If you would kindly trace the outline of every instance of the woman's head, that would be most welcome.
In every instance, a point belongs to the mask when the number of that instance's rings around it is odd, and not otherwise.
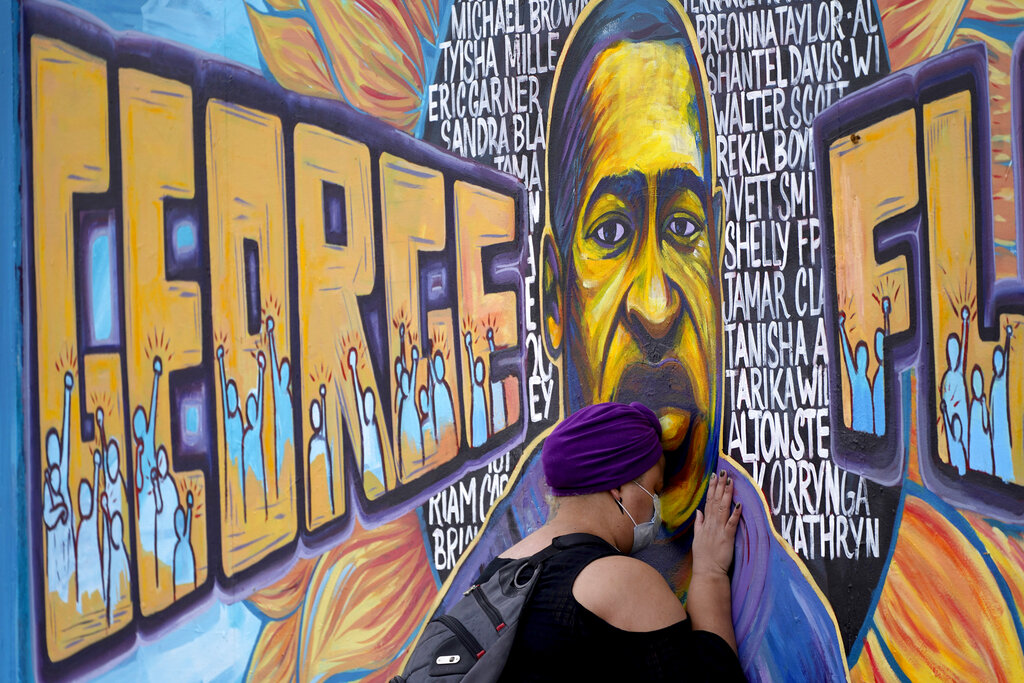
[[[586,406],[562,421],[545,440],[541,457],[546,480],[554,496],[572,496],[609,491],[645,475],[664,458],[660,439],[661,427],[656,415],[644,405],[635,402],[630,404],[604,403]]]

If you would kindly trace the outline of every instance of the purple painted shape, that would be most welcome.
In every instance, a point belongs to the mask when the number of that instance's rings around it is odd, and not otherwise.
[[[840,465],[888,486],[901,482],[905,468],[902,415],[904,400],[896,375],[914,368],[918,381],[919,470],[923,484],[951,504],[1012,523],[1024,523],[1024,488],[979,472],[959,476],[954,467],[939,460],[934,367],[935,342],[932,330],[932,284],[928,278],[928,250],[927,197],[922,197],[916,207],[874,228],[876,260],[882,263],[901,254],[907,258],[911,320],[910,330],[885,340],[885,378],[888,395],[885,424],[895,426],[882,438],[851,431],[843,424],[842,409],[846,398],[842,393],[839,359],[834,231],[832,224],[828,149],[835,140],[900,112],[918,110],[924,104],[964,90],[972,94],[973,178],[976,196],[975,215],[979,333],[985,338],[998,338],[999,314],[1024,312],[1024,281],[1021,277],[995,280],[987,53],[983,44],[976,43],[944,53],[888,77],[830,107],[815,120],[814,129],[820,218],[822,222],[826,304],[825,311],[831,356],[829,367],[833,454]],[[1014,47],[1012,85],[1014,166],[1022,160],[1021,81],[1024,76],[1024,39],[1018,38]],[[1024,220],[1018,211],[1018,247],[1024,243]],[[1015,187],[1020,193],[1022,186],[1020,170],[1015,168]],[[918,158],[918,169],[926,168],[927,159]],[[924,145],[918,144],[918,155],[923,155]]]
[[[119,258],[115,211],[111,209],[99,209],[82,211],[79,218],[80,226],[79,247],[83,252],[77,261],[84,266],[85,277],[80,280],[85,289],[85,294],[81,299],[85,305],[79,309],[84,319],[85,351],[117,348],[121,343],[121,334],[119,310],[120,297]]]

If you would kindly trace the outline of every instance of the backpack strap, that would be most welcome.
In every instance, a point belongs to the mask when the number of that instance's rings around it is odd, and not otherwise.
[[[563,550],[577,546],[591,544],[598,544],[614,548],[611,544],[599,537],[588,533],[574,533],[556,537],[552,540],[551,544],[529,557],[517,571],[517,576],[525,567],[538,568],[546,561]],[[531,573],[524,576],[527,581]]]

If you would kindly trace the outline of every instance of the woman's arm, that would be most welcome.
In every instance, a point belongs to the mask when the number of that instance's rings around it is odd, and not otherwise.
[[[733,483],[722,469],[720,476],[712,475],[703,511],[697,511],[692,554],[693,560],[693,572],[687,598],[687,608],[695,630],[709,631],[721,637],[736,652],[737,646],[732,620],[730,579],[727,572],[733,561],[735,535],[740,517],[740,506],[732,507]]]

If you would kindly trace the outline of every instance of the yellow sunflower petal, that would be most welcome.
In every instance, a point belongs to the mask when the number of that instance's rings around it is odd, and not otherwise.
[[[881,17],[890,57],[891,69],[897,71],[941,52],[948,42],[956,26],[963,4],[963,0],[936,2],[932,0],[879,0],[877,4]]]
[[[907,496],[896,547],[873,619],[881,640],[888,648],[897,664],[911,680],[997,680],[1024,671],[1024,657],[1015,630],[1012,613],[983,557],[952,522],[921,498]]]
[[[372,2],[356,2],[352,0],[310,0],[309,4],[325,42],[339,84],[347,100],[355,107],[408,132],[414,128],[418,119],[425,78],[421,43],[411,20],[394,7]]]
[[[287,683],[295,680],[298,657],[298,630],[300,625],[298,615],[283,621],[272,621],[265,624],[255,646],[248,674],[248,680],[263,683]]]
[[[281,619],[295,612],[302,603],[306,586],[316,566],[317,558],[299,559],[295,565],[282,579],[252,595],[247,601],[271,619]]]
[[[337,99],[339,94],[333,83],[328,65],[312,30],[305,21],[297,17],[278,17],[262,14],[247,5],[247,10],[260,53],[274,77],[282,87],[304,94]]]
[[[411,513],[386,525],[370,530],[357,527],[346,542],[322,555],[306,592],[307,599],[303,607],[299,679],[304,680],[326,678],[332,675],[356,670],[370,672],[395,666],[397,656],[424,619],[437,592],[417,516]]]

